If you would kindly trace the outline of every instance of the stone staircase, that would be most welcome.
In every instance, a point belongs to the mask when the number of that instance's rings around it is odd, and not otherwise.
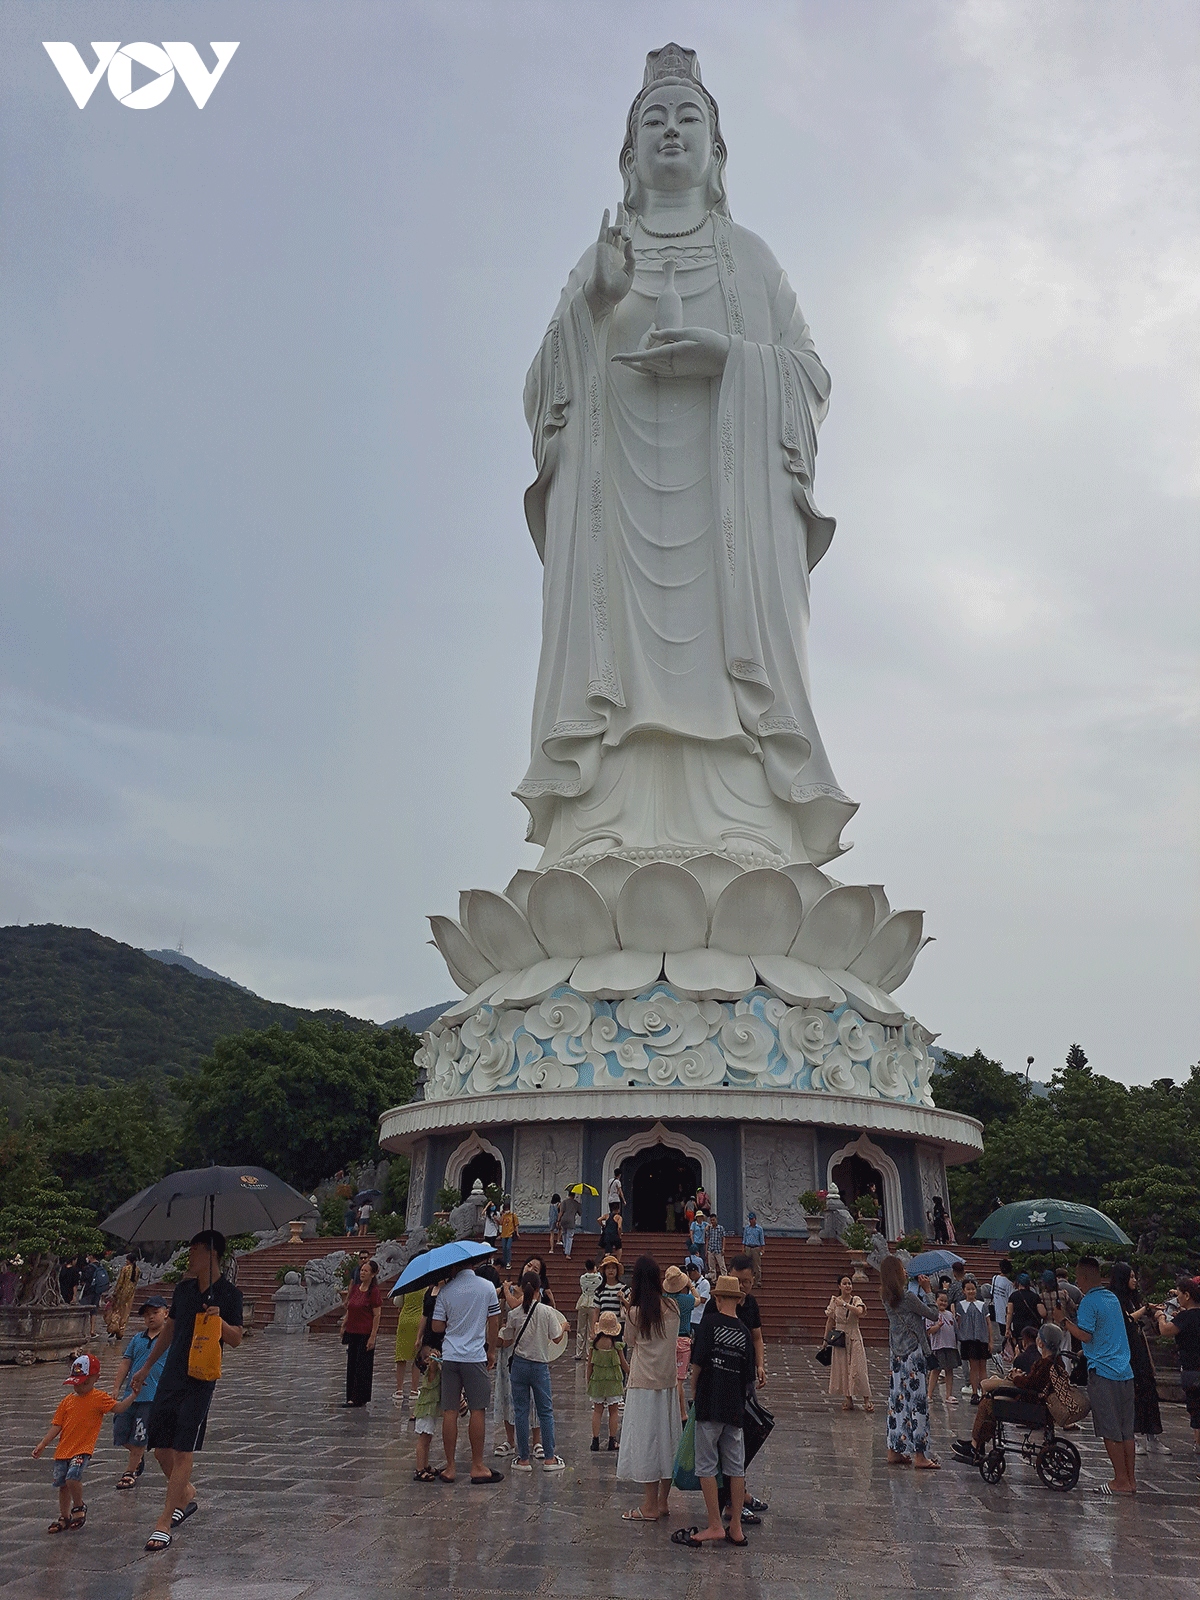
[[[832,1241],[813,1244],[794,1238],[768,1239],[764,1260],[764,1284],[757,1294],[767,1341],[819,1344],[824,1328],[824,1310],[841,1274],[852,1270],[848,1251]],[[341,1250],[367,1248],[373,1253],[378,1243],[372,1236],[362,1240],[338,1236],[277,1245],[238,1258],[238,1284],[246,1301],[254,1303],[250,1329],[261,1331],[273,1318],[273,1298],[281,1271],[300,1270],[308,1260]],[[585,1259],[601,1256],[595,1234],[577,1233],[569,1261],[558,1248],[547,1260],[548,1277],[557,1304],[572,1321]],[[680,1233],[638,1233],[627,1234],[623,1257],[627,1277],[638,1254],[651,1254],[662,1268],[682,1261],[685,1241]],[[878,1294],[878,1274],[867,1268],[869,1282],[857,1286],[867,1308],[862,1330],[866,1344],[880,1347],[887,1344],[887,1322]],[[954,1247],[980,1279],[993,1275],[1000,1257],[989,1249],[970,1245]],[[523,1231],[514,1254],[514,1273],[529,1255],[546,1252],[549,1234]],[[390,1349],[398,1316],[391,1299],[385,1299],[380,1331],[380,1350]],[[341,1312],[334,1310],[310,1324],[310,1334],[336,1334]],[[731,1241],[727,1246],[727,1262],[739,1249]],[[169,1285],[159,1290],[169,1299]]]

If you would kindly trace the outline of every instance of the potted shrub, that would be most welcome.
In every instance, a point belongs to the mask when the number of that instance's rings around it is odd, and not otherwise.
[[[827,1191],[810,1189],[801,1193],[798,1198],[805,1215],[807,1229],[810,1241],[819,1240]]]
[[[878,1217],[880,1212],[879,1203],[871,1193],[865,1193],[857,1198],[854,1204],[855,1215],[863,1223],[875,1221]]]
[[[6,1256],[17,1279],[15,1304],[0,1307],[0,1360],[15,1360],[22,1364],[55,1359],[73,1352],[86,1340],[91,1313],[88,1307],[63,1304],[59,1284],[59,1267],[62,1260],[87,1252],[100,1253],[105,1243],[95,1224],[94,1213],[79,1205],[64,1189],[59,1177],[42,1171],[29,1181],[20,1198],[0,1210],[0,1253]]]
[[[436,1192],[436,1203],[437,1209],[434,1214],[437,1219],[445,1221],[452,1210],[462,1203],[462,1198],[460,1190],[452,1186],[443,1186]]]
[[[842,1243],[849,1252],[853,1266],[852,1279],[856,1282],[868,1282],[866,1270],[866,1253],[869,1237],[865,1226],[862,1221],[855,1221],[847,1228],[842,1236]]]

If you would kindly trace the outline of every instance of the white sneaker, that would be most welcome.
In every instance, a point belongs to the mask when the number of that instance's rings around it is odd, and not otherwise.
[[[532,1457],[540,1461],[544,1459],[544,1451],[543,1447],[540,1443],[532,1448]]]
[[[505,1441],[501,1441],[494,1446],[494,1456],[499,1457],[508,1457],[514,1453],[514,1447]]]
[[[543,1460],[543,1471],[550,1472],[560,1472],[565,1470],[566,1464],[562,1458],[556,1455],[555,1457],[549,1460]]]
[[[513,1461],[511,1468],[512,1472],[532,1473],[532,1464],[528,1462]]]

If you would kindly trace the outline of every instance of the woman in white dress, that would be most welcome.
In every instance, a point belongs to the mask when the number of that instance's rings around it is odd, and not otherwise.
[[[676,1390],[676,1342],[679,1322],[676,1308],[664,1299],[660,1269],[651,1256],[640,1256],[634,1264],[625,1330],[629,1372],[616,1478],[643,1484],[642,1504],[623,1513],[623,1521],[656,1521],[667,1515],[675,1453],[682,1430]]]

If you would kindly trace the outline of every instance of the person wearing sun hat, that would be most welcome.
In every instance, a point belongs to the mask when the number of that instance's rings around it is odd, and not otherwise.
[[[69,1377],[63,1382],[72,1392],[62,1398],[55,1410],[50,1429],[32,1451],[33,1458],[39,1458],[51,1441],[57,1439],[54,1461],[53,1486],[58,1490],[59,1518],[46,1529],[51,1534],[82,1529],[86,1523],[87,1507],[83,1499],[83,1477],[96,1445],[103,1417],[110,1413],[123,1414],[135,1403],[133,1393],[121,1401],[96,1387],[101,1369],[100,1359],[94,1354],[81,1354],[74,1358]]]
[[[679,1330],[676,1342],[676,1375],[681,1417],[686,1423],[687,1411],[684,1388],[691,1356],[692,1313],[697,1301],[688,1275],[677,1266],[671,1265],[663,1276],[663,1297],[674,1302],[679,1311]]]
[[[600,1450],[599,1431],[604,1409],[608,1409],[608,1450],[615,1453],[618,1448],[618,1404],[624,1392],[624,1380],[629,1370],[624,1350],[620,1320],[613,1311],[605,1311],[599,1316],[589,1348],[586,1372],[587,1394],[593,1402],[591,1451]]]
[[[706,1529],[682,1528],[671,1535],[673,1543],[695,1548],[709,1541],[722,1540],[741,1549],[747,1543],[741,1522],[745,1491],[745,1450],[743,1421],[746,1392],[755,1382],[755,1357],[749,1331],[736,1315],[743,1293],[737,1277],[721,1273],[712,1288],[717,1309],[703,1318],[693,1344],[691,1375],[695,1414],[695,1471],[701,1485],[709,1520]],[[728,1529],[723,1525],[717,1482],[718,1471],[722,1472],[730,1487],[730,1520]]]

